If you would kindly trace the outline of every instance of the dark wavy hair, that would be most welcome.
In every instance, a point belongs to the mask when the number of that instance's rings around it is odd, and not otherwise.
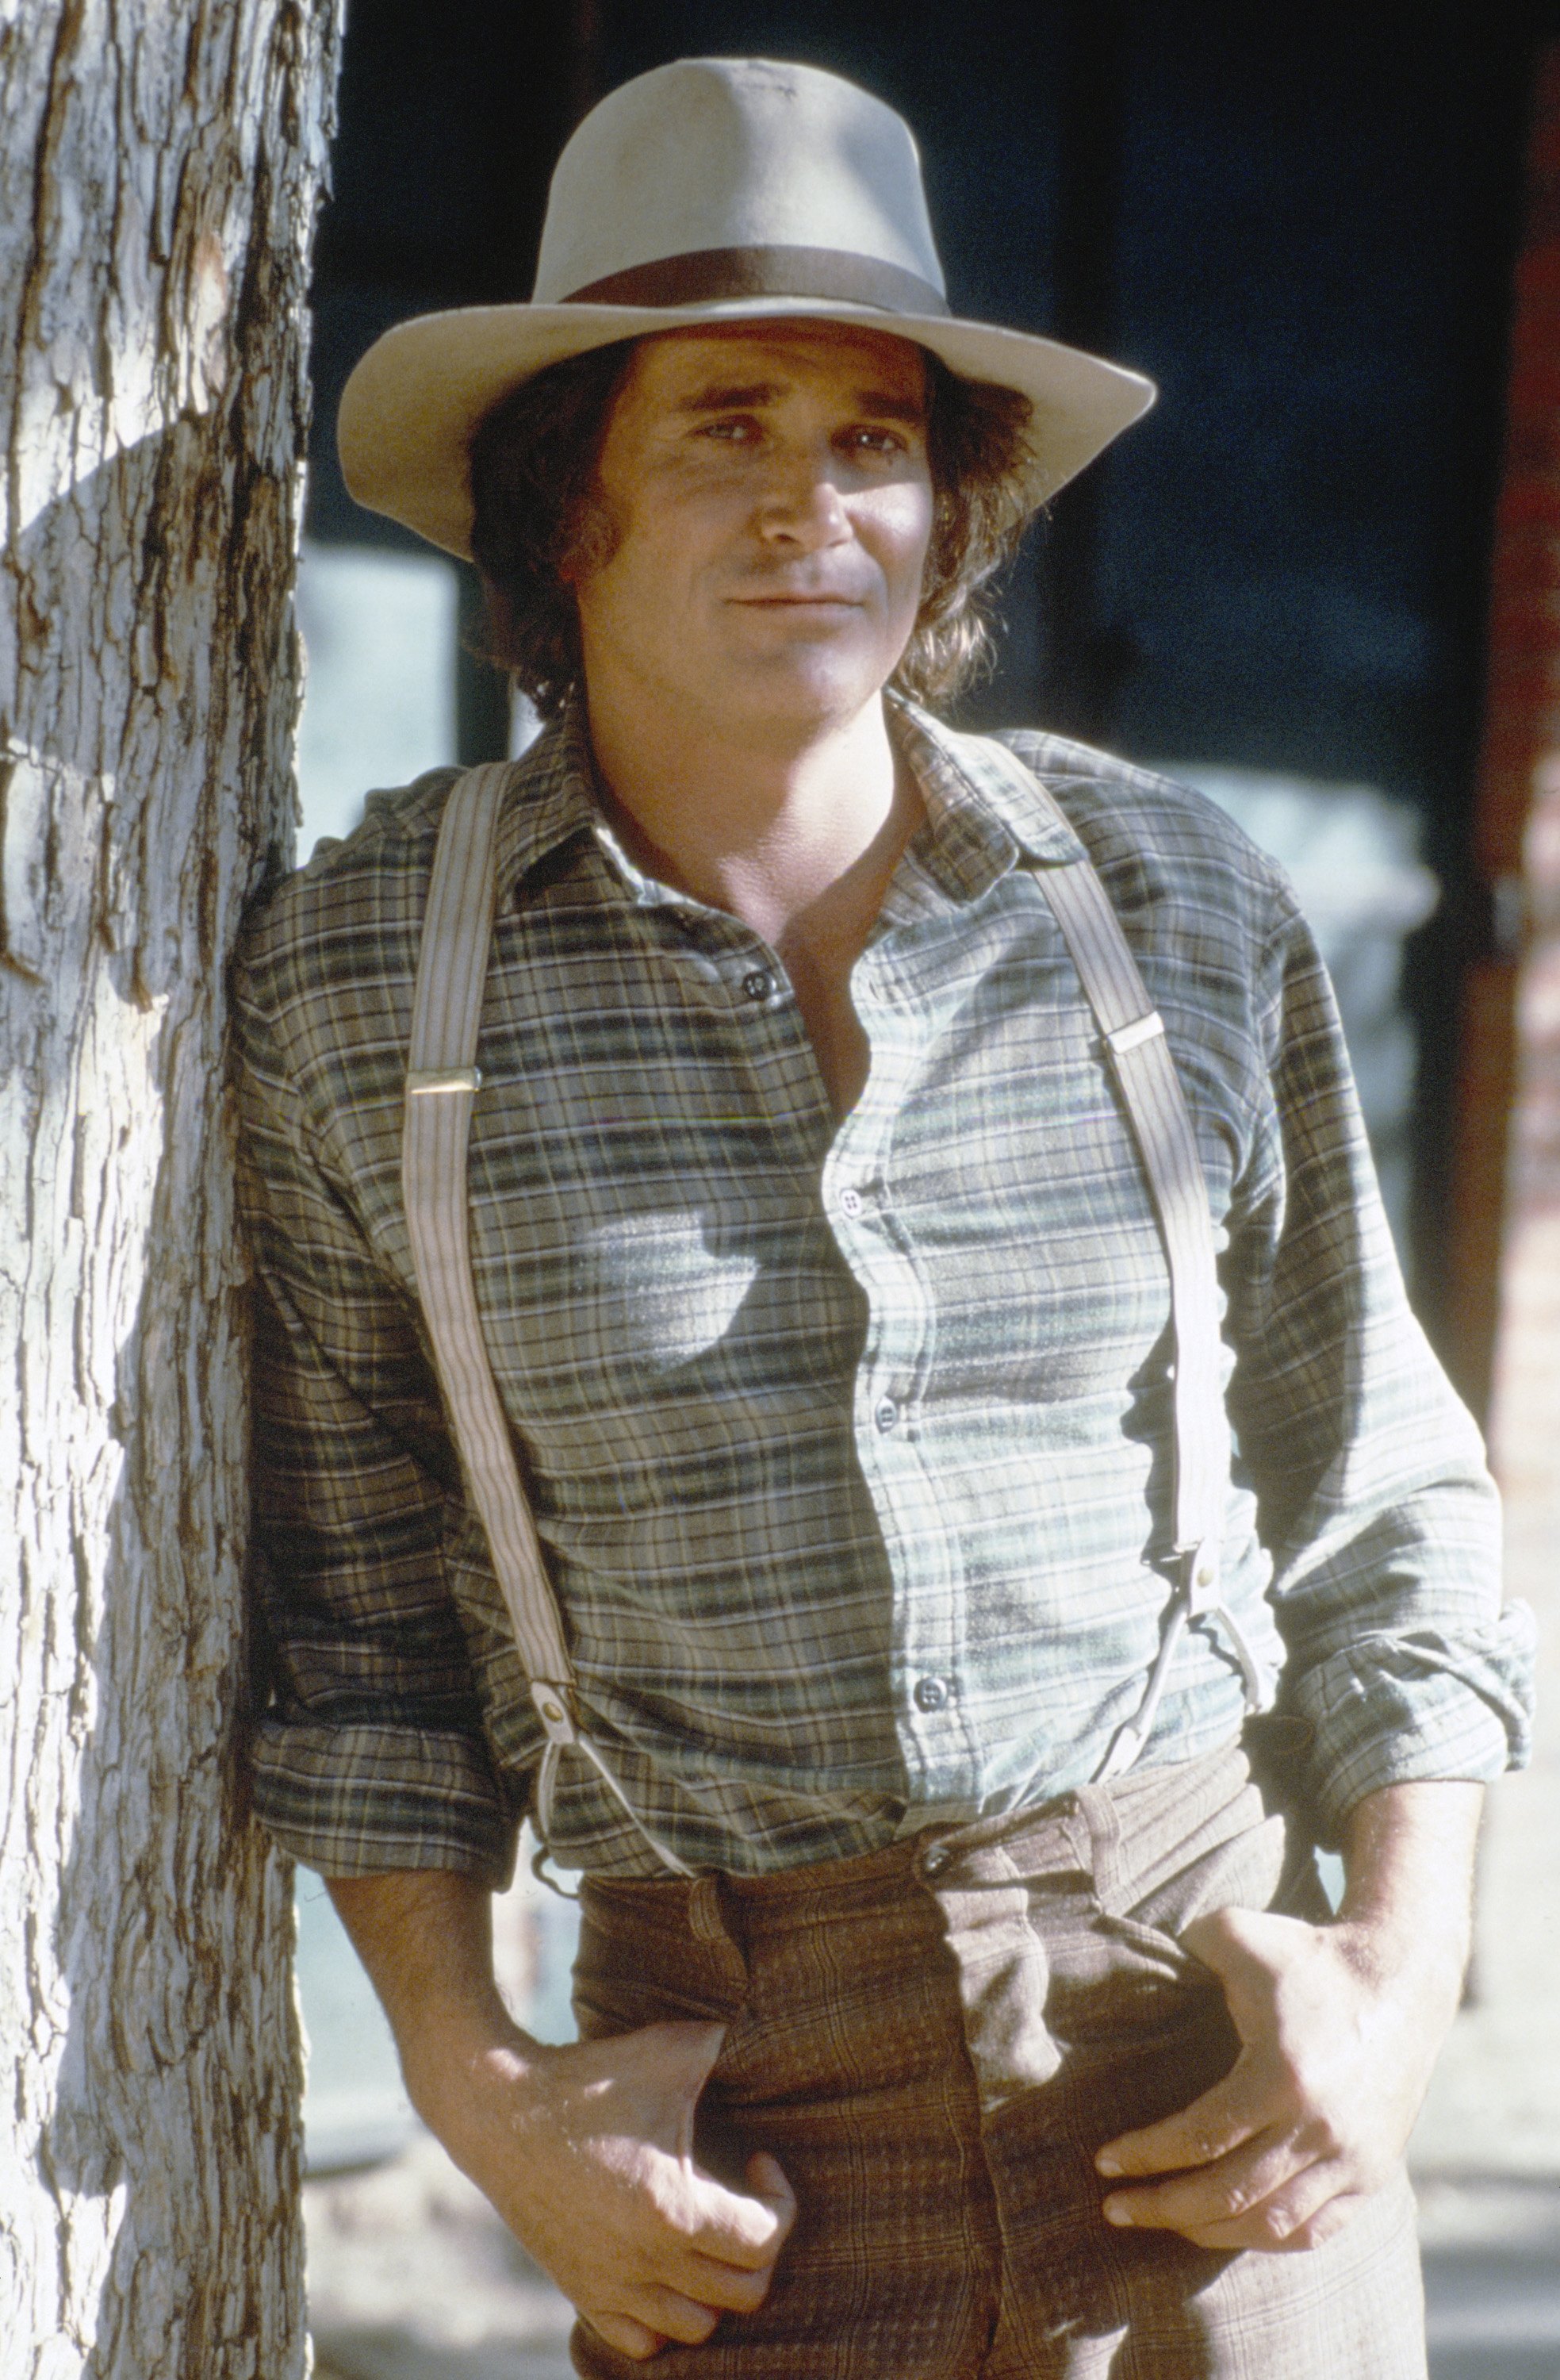
[[[629,370],[635,343],[625,340],[547,367],[504,396],[479,423],[469,446],[474,556],[484,583],[489,622],[488,659],[508,673],[544,719],[557,713],[582,672],[578,621],[569,574],[582,575],[611,557],[616,530],[599,496],[597,468],[611,408]],[[1015,550],[1030,508],[1017,491],[1016,472],[1025,457],[1032,407],[1018,391],[962,379],[924,349],[927,376],[927,441],[934,495],[933,528],[916,624],[890,683],[917,701],[947,701],[990,666],[994,640],[982,597],[994,575]]]

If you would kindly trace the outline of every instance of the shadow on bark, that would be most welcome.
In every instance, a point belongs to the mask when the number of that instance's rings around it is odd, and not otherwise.
[[[18,1166],[16,1341],[21,1526],[17,1593],[18,1749],[27,1849],[12,1913],[33,2026],[20,2052],[16,2132],[30,2204],[16,2208],[19,2265],[41,2308],[58,2305],[56,2347],[9,2369],[121,2380],[284,2380],[303,2371],[298,2035],[291,1992],[291,1874],[248,1816],[237,1758],[246,1670],[240,1587],[246,1544],[244,1324],[233,1228],[223,970],[243,898],[269,864],[258,822],[285,820],[285,788],[265,781],[265,760],[291,741],[291,475],[242,452],[233,422],[186,420],[121,454],[39,516],[6,554],[23,639],[98,658],[39,729],[21,698],[3,727],[4,898],[0,1009],[6,1156]],[[36,610],[59,588],[78,589],[79,616],[59,625]]]

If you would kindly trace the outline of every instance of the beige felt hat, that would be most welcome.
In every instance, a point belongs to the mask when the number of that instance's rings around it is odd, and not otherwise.
[[[611,342],[707,322],[804,318],[890,331],[933,351],[958,375],[1016,388],[1034,411],[1022,492],[1039,505],[1153,404],[1155,386],[1142,376],[1057,342],[951,316],[910,131],[892,109],[850,82],[814,67],[760,60],[690,58],[649,71],[611,92],[584,119],[563,150],[552,179],[532,303],[446,311],[406,321],[384,334],[357,363],[344,391],[337,431],[344,474],[352,496],[454,554],[469,555],[468,440],[502,395],[547,365]]]

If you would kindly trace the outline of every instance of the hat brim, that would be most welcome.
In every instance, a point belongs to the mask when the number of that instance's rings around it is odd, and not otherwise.
[[[1041,505],[1153,405],[1157,391],[1148,379],[1081,350],[1040,336],[943,316],[901,315],[866,305],[758,295],[675,307],[638,307],[573,303],[463,309],[415,318],[392,328],[361,358],[345,387],[338,418],[338,447],[345,484],[357,503],[399,521],[444,552],[470,560],[469,440],[478,424],[503,395],[549,365],[611,343],[707,323],[804,319],[838,322],[906,339],[928,349],[959,376],[1016,389],[1034,409],[1025,459],[1017,474],[1017,493],[1027,511]]]

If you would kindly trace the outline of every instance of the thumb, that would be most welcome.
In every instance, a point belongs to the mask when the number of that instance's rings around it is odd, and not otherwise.
[[[635,2041],[668,2092],[697,2097],[718,2060],[728,2029],[721,2022],[661,2022],[641,2029],[637,2034],[618,2039]]]
[[[729,2253],[732,2261],[757,2268],[772,2261],[794,2222],[797,2204],[783,2171],[773,2155],[760,2151],[748,2157],[744,2169],[745,2190],[739,2190],[707,2177],[700,2178],[712,2238],[707,2252],[715,2255]]]
[[[1280,1965],[1299,1942],[1317,1930],[1301,1921],[1267,1911],[1248,1909],[1236,1904],[1203,1912],[1181,1928],[1179,1937],[1183,1947],[1227,1985],[1256,1971],[1269,1973]]]
[[[786,2175],[776,2158],[770,2153],[759,2151],[748,2158],[744,2171],[749,2194],[774,2215],[780,2240],[784,2238],[793,2224],[796,2213],[796,2200]]]
[[[1233,1906],[1203,1914],[1184,1927],[1179,1937],[1185,1949],[1216,1977],[1241,2043],[1253,2046],[1271,2031],[1276,1995],[1285,1978],[1314,1946],[1318,1931],[1303,1921],[1274,1913]]]
[[[658,2083],[679,2159],[690,2160],[694,2154],[695,2113],[699,2097],[717,2061],[725,2038],[726,2027],[719,2022],[677,2022],[652,2026],[640,2037],[656,2057]]]

